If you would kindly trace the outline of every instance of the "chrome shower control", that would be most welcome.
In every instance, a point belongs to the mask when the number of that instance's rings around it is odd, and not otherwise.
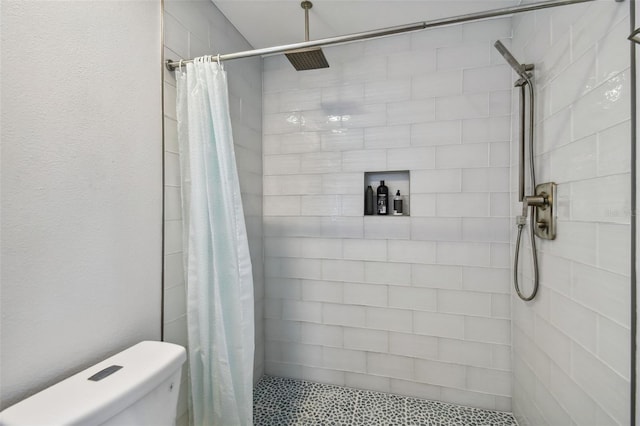
[[[541,209],[545,209],[549,203],[548,194],[544,192],[537,193],[535,194],[537,195],[527,196],[523,199],[526,207],[533,206]]]
[[[556,197],[557,185],[552,182],[536,185],[535,192],[536,196],[526,197],[530,205],[534,206],[534,215],[532,219],[537,224],[534,229],[535,235],[542,239],[554,240],[556,236]]]

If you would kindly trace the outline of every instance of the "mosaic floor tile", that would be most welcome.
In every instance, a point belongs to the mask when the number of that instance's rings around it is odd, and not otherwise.
[[[393,426],[397,425],[412,426],[518,426],[511,414],[445,403],[376,392],[322,384],[280,377],[264,376],[254,389],[254,426],[312,426]]]
[[[395,395],[366,391],[356,391],[358,400],[358,403],[355,415],[358,424],[378,424],[383,425],[402,424],[406,423],[406,398]]]

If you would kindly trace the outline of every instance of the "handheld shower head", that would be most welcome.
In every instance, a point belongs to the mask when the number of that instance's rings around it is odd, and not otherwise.
[[[533,70],[534,66],[531,64],[520,64],[499,39],[498,41],[495,42],[494,46],[518,75],[525,81],[529,81],[530,77],[529,71]]]

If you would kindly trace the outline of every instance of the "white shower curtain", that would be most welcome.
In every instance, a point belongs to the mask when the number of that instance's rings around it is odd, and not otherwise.
[[[192,409],[191,418],[195,425],[251,425],[254,345],[254,308],[252,271],[233,143],[229,109],[226,73],[221,65],[206,58],[199,58],[176,71],[177,87],[177,111],[182,180],[183,230],[183,242],[187,291],[187,309]]]

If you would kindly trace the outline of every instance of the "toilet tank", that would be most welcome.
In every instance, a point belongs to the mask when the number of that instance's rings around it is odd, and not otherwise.
[[[6,409],[0,413],[0,426],[75,425],[114,425],[167,426],[175,424],[182,365],[186,358],[186,350],[181,346],[169,343],[152,341],[143,341]]]

